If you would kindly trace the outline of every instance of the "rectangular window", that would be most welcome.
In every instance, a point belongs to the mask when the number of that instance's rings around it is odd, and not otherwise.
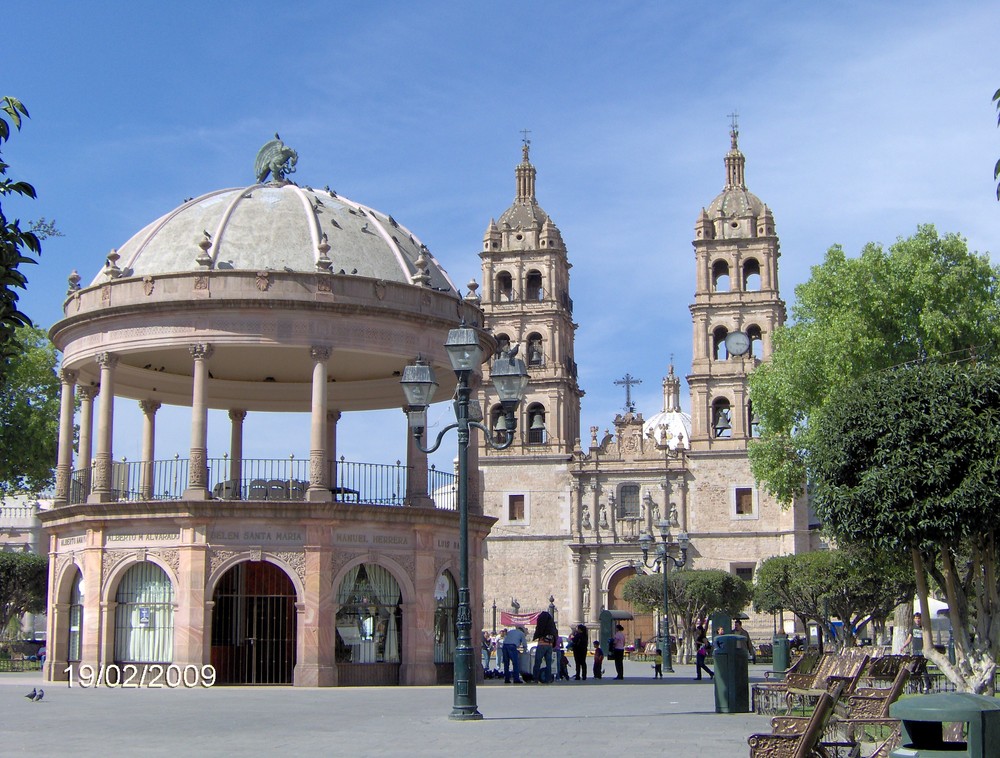
[[[620,509],[619,518],[639,518],[641,514],[640,505],[640,489],[638,485],[622,485],[619,492],[620,496]]]
[[[751,565],[733,565],[732,570],[733,574],[737,577],[748,583],[753,583],[754,567]]]
[[[758,491],[753,486],[732,486],[730,489],[730,497],[731,517],[734,519],[757,519],[759,515]]]
[[[525,498],[523,494],[508,495],[508,521],[525,521]]]

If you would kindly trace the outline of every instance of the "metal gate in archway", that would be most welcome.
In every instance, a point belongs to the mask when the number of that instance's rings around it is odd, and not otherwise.
[[[296,594],[290,578],[279,567],[265,561],[248,561],[237,564],[222,576],[213,594],[212,643],[211,656],[219,684],[243,684],[272,685],[292,683],[296,649]]]

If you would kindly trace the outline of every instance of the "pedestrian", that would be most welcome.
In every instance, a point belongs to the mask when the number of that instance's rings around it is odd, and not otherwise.
[[[559,679],[569,681],[570,677],[568,672],[569,666],[569,660],[564,650],[560,649],[558,652],[559,662]]]
[[[603,674],[603,665],[605,656],[600,644],[599,640],[595,640],[593,644],[594,648],[593,675],[593,679],[601,679]]]
[[[749,658],[751,663],[756,663],[756,654],[748,631],[743,628],[741,620],[737,619],[734,624],[733,634],[742,636],[745,638],[745,642]]]
[[[542,611],[539,615],[537,620],[533,638],[537,643],[533,668],[533,680],[537,683],[551,683],[553,679],[552,662],[553,650],[558,633],[552,616],[546,611]],[[544,660],[545,666],[545,671],[543,676],[541,668]]]
[[[654,672],[654,678],[663,678],[662,665],[663,658],[662,653],[662,649],[657,648],[655,652],[654,662],[653,666]]]
[[[615,665],[616,673],[615,680],[623,680],[625,644],[625,637],[623,625],[616,625],[616,630],[611,643],[610,652]]]
[[[924,637],[922,625],[922,614],[916,611],[913,616],[913,627],[903,644],[904,651],[909,647],[911,655],[916,659],[924,658]],[[918,660],[916,670],[919,674],[924,692],[929,692],[932,685],[931,679],[926,666],[926,662]]]
[[[575,666],[575,674],[574,679],[579,680],[586,680],[587,668],[587,658],[589,647],[589,638],[587,628],[584,624],[579,624],[575,632],[572,637],[571,648],[573,654]]]
[[[508,667],[513,666],[513,683],[522,683],[520,660],[520,652],[526,641],[526,635],[521,627],[514,627],[507,632],[503,639],[502,653],[503,657],[504,683],[511,683],[511,675]]]
[[[493,649],[493,642],[487,630],[483,630],[482,633],[481,647],[482,651],[482,663],[484,672],[490,671],[490,665]]]
[[[709,649],[709,643],[703,626],[699,624],[696,628],[695,640],[696,650],[696,680],[702,680],[702,671],[707,672],[710,679],[714,678],[714,672],[705,663]]]

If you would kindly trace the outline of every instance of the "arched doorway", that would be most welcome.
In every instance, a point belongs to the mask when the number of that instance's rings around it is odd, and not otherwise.
[[[170,579],[161,567],[153,563],[145,561],[130,567],[120,581],[116,595],[115,617],[116,621],[114,659],[117,664],[143,664],[170,663],[173,658],[173,616],[174,590]]]
[[[338,681],[341,686],[374,686],[399,684],[399,669],[402,657],[402,598],[398,582],[388,569],[373,563],[365,563],[350,569],[340,584],[336,600],[338,608],[336,619],[336,660],[338,668]]]
[[[624,586],[627,581],[636,575],[634,570],[630,568],[623,568],[615,573],[610,579],[608,595],[609,610],[624,610],[632,612],[633,619],[620,622],[625,627],[626,645],[633,645],[636,639],[641,639],[643,644],[655,639],[655,613],[642,613],[633,608],[632,604],[623,599]]]
[[[220,684],[292,684],[296,650],[296,593],[290,578],[276,565],[263,561],[246,561],[233,566],[220,579],[213,594],[212,641],[211,658]]]

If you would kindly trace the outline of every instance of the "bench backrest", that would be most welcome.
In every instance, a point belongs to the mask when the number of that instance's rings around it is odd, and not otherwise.
[[[803,732],[794,754],[795,758],[808,758],[814,754],[814,750],[826,729],[829,720],[832,714],[835,698],[826,692],[821,694],[806,728]]]

